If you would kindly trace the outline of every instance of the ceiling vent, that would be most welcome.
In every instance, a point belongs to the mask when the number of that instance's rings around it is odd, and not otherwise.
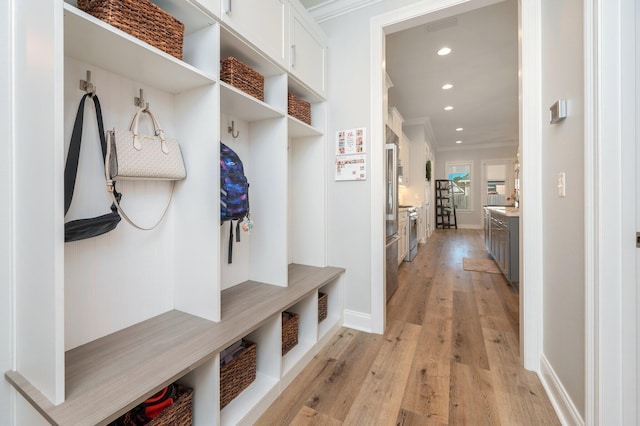
[[[427,32],[433,32],[452,27],[457,26],[458,22],[457,17],[450,17],[452,18],[447,18],[427,24]]]

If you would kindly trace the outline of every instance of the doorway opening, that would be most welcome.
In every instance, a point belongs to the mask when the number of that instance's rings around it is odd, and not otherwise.
[[[540,10],[535,0],[518,0],[519,53],[519,67],[520,73],[519,88],[520,96],[519,131],[520,151],[523,162],[521,176],[522,186],[526,183],[528,204],[522,212],[527,218],[526,226],[520,221],[521,253],[527,253],[527,273],[521,275],[520,320],[521,352],[525,368],[538,371],[541,350],[540,325],[542,300],[540,287],[542,258],[540,242],[526,236],[535,234],[535,228],[540,229],[541,213],[539,200],[540,148],[535,142],[540,139],[540,100],[538,95],[540,84],[539,58]],[[384,68],[379,65],[385,63],[385,44],[387,35],[430,22],[434,22],[500,2],[495,0],[471,0],[461,3],[456,0],[445,0],[435,5],[430,2],[422,2],[372,18],[371,23],[371,104],[372,176],[382,176],[383,148],[375,146],[376,141],[382,141],[386,112],[383,107],[385,80]],[[372,247],[372,319],[373,331],[384,332],[386,302],[384,290],[384,245],[375,243]],[[374,241],[384,241],[380,225],[384,221],[383,212],[372,208],[372,237]],[[383,205],[384,188],[382,179],[376,179],[372,184],[371,195],[372,205]]]

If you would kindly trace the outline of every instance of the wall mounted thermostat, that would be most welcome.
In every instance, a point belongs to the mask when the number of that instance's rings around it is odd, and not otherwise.
[[[550,108],[550,124],[554,124],[560,122],[566,118],[566,100],[557,100]]]

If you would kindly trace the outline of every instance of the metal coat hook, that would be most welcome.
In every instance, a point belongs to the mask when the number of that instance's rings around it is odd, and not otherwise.
[[[149,103],[145,101],[143,93],[143,89],[139,89],[140,96],[138,97],[134,97],[134,104],[137,106],[146,110],[149,108]]]
[[[228,133],[230,133],[234,139],[239,137],[239,131],[235,130],[235,123],[236,122],[232,121],[231,126],[228,126]]]
[[[92,84],[91,79],[91,71],[87,70],[86,73],[86,80],[80,80],[80,89],[83,90],[91,95],[94,95],[96,91],[96,87]]]

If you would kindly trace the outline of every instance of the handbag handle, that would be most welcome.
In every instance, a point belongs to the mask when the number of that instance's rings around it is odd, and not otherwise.
[[[121,216],[131,225],[137,229],[147,231],[155,229],[163,220],[171,203],[174,191],[175,182],[171,180],[171,189],[169,199],[160,217],[152,227],[143,227],[137,224],[130,219],[120,205],[119,200],[120,194],[116,192],[114,186],[116,182],[111,179],[110,162],[112,141],[108,140],[106,144],[105,167],[105,175],[107,183],[107,190],[111,195],[113,202]],[[109,138],[113,137],[113,133],[109,132]]]
[[[161,142],[161,149],[164,154],[168,154],[169,152],[164,133],[155,115],[146,107],[139,109],[135,114],[133,118],[129,129],[133,134],[133,144],[135,149],[139,151],[143,148],[139,140],[139,136],[138,129],[139,119],[142,113],[147,113],[151,118],[153,125],[154,130],[154,134],[160,138]]]

